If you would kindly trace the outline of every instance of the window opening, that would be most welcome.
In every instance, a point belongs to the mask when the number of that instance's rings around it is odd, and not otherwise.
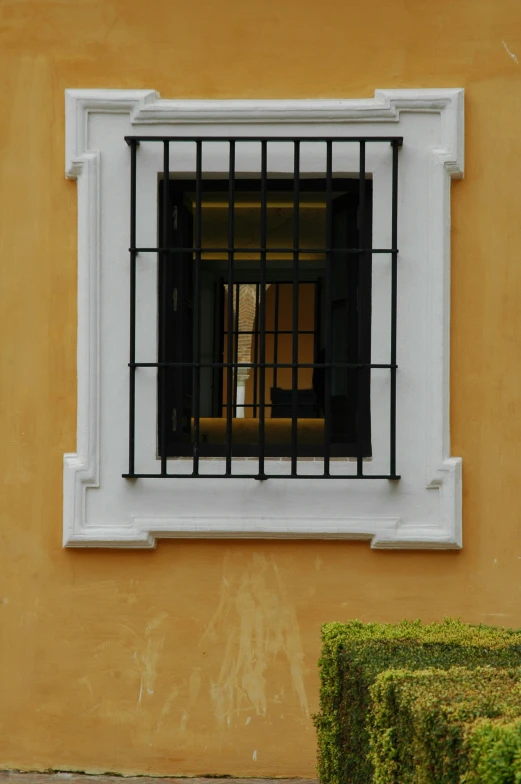
[[[218,139],[228,146],[228,177],[213,179],[203,171],[203,144],[217,139],[168,137],[126,137],[131,150],[129,470],[126,477],[208,477],[299,478],[299,458],[321,459],[324,478],[399,478],[396,472],[396,377],[398,149],[403,141],[398,137],[357,139]],[[153,248],[136,247],[137,149],[144,141],[163,144],[163,169],[158,182],[158,246]],[[141,367],[157,368],[157,452],[160,468],[156,475],[135,473],[135,376]],[[158,351],[156,361],[136,362],[136,264],[156,254],[158,266]],[[392,192],[389,207],[392,231],[391,248],[372,248],[372,181],[366,171],[366,145],[389,143],[392,157]],[[371,364],[371,282],[373,257],[391,258],[390,361],[385,364]],[[364,459],[371,456],[371,374],[374,370],[390,372],[389,443],[389,473],[383,476],[364,474]],[[333,173],[333,145],[341,140],[359,145],[359,171],[348,178]],[[195,177],[178,179],[170,173],[170,148],[188,140],[195,145]],[[284,178],[268,170],[269,142],[293,142],[293,175]],[[243,178],[236,173],[237,147],[254,143],[261,148],[259,176]],[[311,176],[301,169],[301,145],[313,141],[325,148],[325,172]],[[356,474],[330,473],[330,460],[338,458],[356,459]],[[222,458],[225,472],[218,474],[201,473],[201,458]],[[269,458],[288,458],[292,473],[269,474]],[[235,458],[255,458],[252,473],[233,473]],[[191,458],[192,474],[178,473],[169,458]]]

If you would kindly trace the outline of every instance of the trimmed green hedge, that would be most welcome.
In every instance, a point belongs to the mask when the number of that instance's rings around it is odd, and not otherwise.
[[[379,673],[389,668],[403,668],[417,670],[433,667],[443,669],[463,665],[471,669],[482,666],[514,667],[521,663],[521,632],[491,627],[466,625],[456,621],[448,620],[444,622],[424,626],[419,622],[402,622],[398,624],[363,624],[357,621],[327,624],[322,629],[323,648],[319,664],[321,677],[320,700],[320,713],[314,717],[318,740],[318,774],[322,784],[369,784],[372,780],[372,765],[368,757],[368,735],[366,723],[369,700],[369,688]]]
[[[469,730],[469,724],[479,717],[511,719],[521,715],[521,669],[503,670],[489,667],[470,670],[458,666],[445,671],[434,669],[420,671],[402,670],[391,670],[381,673],[370,688],[372,703],[368,718],[371,760],[374,766],[374,784],[458,784],[467,773],[470,777],[462,780],[478,782],[515,781],[515,779],[491,779],[490,752],[490,737],[483,728]],[[503,767],[505,773],[510,774],[513,768]]]
[[[521,784],[521,719],[506,724],[504,720],[489,720],[479,719],[467,729],[466,740],[469,751],[469,764],[467,773],[462,777],[461,784]]]

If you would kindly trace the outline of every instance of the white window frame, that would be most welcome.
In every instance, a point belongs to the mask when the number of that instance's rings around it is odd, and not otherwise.
[[[164,100],[154,91],[100,90],[66,90],[66,177],[77,180],[78,222],[77,452],[64,455],[63,545],[69,547],[154,547],[159,537],[215,537],[368,539],[372,548],[461,548],[461,458],[450,456],[449,364],[450,272],[450,181],[463,175],[463,89],[431,89],[423,90],[377,90],[373,100]],[[123,135],[176,135],[332,136],[404,136],[404,146],[400,154],[398,294],[398,317],[415,307],[420,317],[408,332],[398,330],[398,472],[403,476],[397,483],[384,480],[242,480],[166,479],[129,481],[120,476],[126,471],[128,383],[128,191],[130,156]],[[411,421],[403,406],[413,412]],[[417,398],[407,398],[412,388]]]

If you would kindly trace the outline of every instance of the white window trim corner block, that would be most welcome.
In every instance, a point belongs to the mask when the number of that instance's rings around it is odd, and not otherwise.
[[[462,497],[461,458],[450,456],[449,406],[450,280],[450,180],[463,176],[463,89],[376,90],[373,100],[163,100],[154,90],[66,90],[66,176],[77,181],[78,223],[77,447],[64,457],[63,545],[69,547],[150,548],[162,537],[297,538],[367,539],[373,548],[459,549],[462,545]],[[128,334],[128,297],[118,300],[113,277],[110,290],[104,291],[106,271],[120,263],[113,255],[112,225],[118,225],[110,211],[124,209],[128,223],[128,199],[110,198],[113,179],[102,177],[116,143],[127,149],[122,135],[240,135],[404,136],[400,165],[405,185],[400,184],[398,275],[399,319],[407,317],[414,298],[419,299],[417,324],[407,327],[423,342],[409,364],[398,339],[398,440],[398,470],[401,480],[277,480],[184,479],[124,480],[127,464],[114,459],[111,450],[126,448],[128,411],[118,419],[118,412],[107,409],[112,380],[102,352],[118,351],[119,373],[128,372],[128,342],[116,345],[107,330],[107,305],[108,296]],[[128,231],[121,245],[121,288],[128,287]],[[413,422],[408,422],[407,395],[411,385],[416,391],[419,413]],[[121,155],[121,178],[128,190],[130,154]],[[123,410],[128,404],[128,389],[119,405]],[[400,410],[401,382],[404,401]],[[112,241],[110,255],[105,244]]]

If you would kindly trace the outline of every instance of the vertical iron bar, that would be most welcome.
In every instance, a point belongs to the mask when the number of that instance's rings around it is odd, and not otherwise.
[[[320,335],[321,311],[321,304],[320,300],[321,294],[321,289],[320,278],[313,283],[314,302],[313,329],[313,348],[314,362],[321,362],[318,358],[320,353]]]
[[[298,394],[298,369],[299,347],[298,341],[299,301],[299,254],[298,250],[300,237],[299,205],[300,195],[300,141],[294,141],[294,181],[293,226],[293,292],[292,315],[292,417],[291,440],[291,476],[297,476],[297,434],[298,420],[297,416]]]
[[[254,333],[253,337],[254,341],[253,368],[253,417],[257,417],[257,402],[258,370],[258,358],[259,336],[259,284],[255,284],[255,308]]]
[[[359,162],[359,244],[362,249],[366,249],[368,242],[366,226],[366,152],[365,141],[360,141]],[[357,399],[356,426],[357,436],[356,442],[357,452],[357,476],[363,476],[363,449],[362,436],[363,430],[362,413],[363,377],[361,368],[356,369],[357,377]],[[358,268],[358,286],[357,299],[360,304],[360,292],[362,276],[361,271],[362,264],[367,263],[367,253],[360,253],[357,260]],[[359,304],[357,325],[358,335],[357,355],[359,363],[361,359],[362,315]]]
[[[218,303],[218,317],[215,321],[215,331],[216,335],[214,361],[217,365],[224,362],[225,326],[225,315],[224,311],[225,287],[224,280],[222,277],[215,283],[216,299],[216,303]],[[222,418],[224,414],[224,378],[223,367],[214,368],[216,379],[215,384],[217,391],[215,409],[215,415]]]
[[[239,360],[239,333],[240,329],[239,322],[240,298],[240,283],[234,283],[235,293],[235,312],[234,357],[234,361],[236,365],[234,390],[233,399],[233,404],[234,417],[237,418],[238,379],[238,367],[237,367]]]
[[[193,475],[197,476],[199,472],[200,430],[200,389],[201,335],[200,312],[200,277],[202,233],[202,143],[199,139],[196,143],[196,177],[195,238],[196,253],[194,275],[194,339],[193,358],[195,362],[194,377],[193,412],[194,422],[193,463]]]
[[[280,284],[275,282],[274,327],[274,336],[273,359],[274,364],[273,373],[273,387],[277,388],[277,380],[278,370],[277,366],[278,360],[278,348],[279,326],[279,314],[280,292]],[[273,417],[273,410],[272,415]]]
[[[392,213],[391,217],[392,249],[391,290],[391,345],[390,394],[390,473],[392,477],[396,476],[396,372],[397,350],[397,257],[398,235],[398,142],[392,141]]]
[[[136,313],[136,260],[137,254],[135,250],[131,250],[130,255],[130,315],[129,384],[129,466],[128,471],[130,476],[134,475],[135,467],[135,375],[136,371],[135,364],[135,347],[136,327],[135,323]],[[130,248],[136,248],[136,213],[137,141],[132,141],[130,145],[131,151],[130,208]]]
[[[322,321],[321,312],[321,280],[319,277],[314,284],[314,293],[313,338],[313,351],[314,363],[321,363],[320,354],[321,348],[320,344],[321,336],[321,325]],[[314,381],[313,386],[316,397],[316,403],[315,410],[317,419],[321,417],[320,405],[321,401],[320,386]],[[313,370],[313,380],[318,371],[315,367]],[[321,373],[324,377],[324,372],[322,369]]]
[[[164,249],[168,248],[169,244],[169,226],[171,216],[169,206],[169,141],[163,141],[163,208],[162,245]],[[167,368],[162,368],[161,373],[161,384],[160,437],[161,476],[167,476],[166,418],[167,414]],[[166,341],[167,331],[166,327],[167,321],[166,313],[167,303],[167,271],[168,255],[167,251],[163,250],[161,254],[162,270],[162,310],[161,329],[162,363],[167,361]]]
[[[331,304],[332,298],[332,255],[331,250],[333,242],[332,187],[332,141],[328,140],[326,144],[326,249],[325,294],[324,316],[325,320],[324,339],[324,362],[325,366],[323,374],[324,384],[324,476],[330,476],[330,471],[331,419],[332,375],[332,308]]]
[[[260,328],[260,364],[259,381],[260,385],[259,392],[259,450],[258,471],[260,480],[265,479],[265,390],[266,336],[266,249],[267,227],[267,141],[261,141],[261,179],[260,186],[261,190],[260,241],[261,250],[260,259],[260,312],[258,316]]]
[[[232,436],[233,390],[234,376],[236,384],[237,368],[233,369],[233,329],[234,251],[234,231],[235,171],[235,141],[229,141],[229,182],[228,205],[228,273],[227,320],[228,331],[227,338],[227,392],[226,415],[226,445],[225,449],[226,461],[225,475],[230,476],[232,472]]]

